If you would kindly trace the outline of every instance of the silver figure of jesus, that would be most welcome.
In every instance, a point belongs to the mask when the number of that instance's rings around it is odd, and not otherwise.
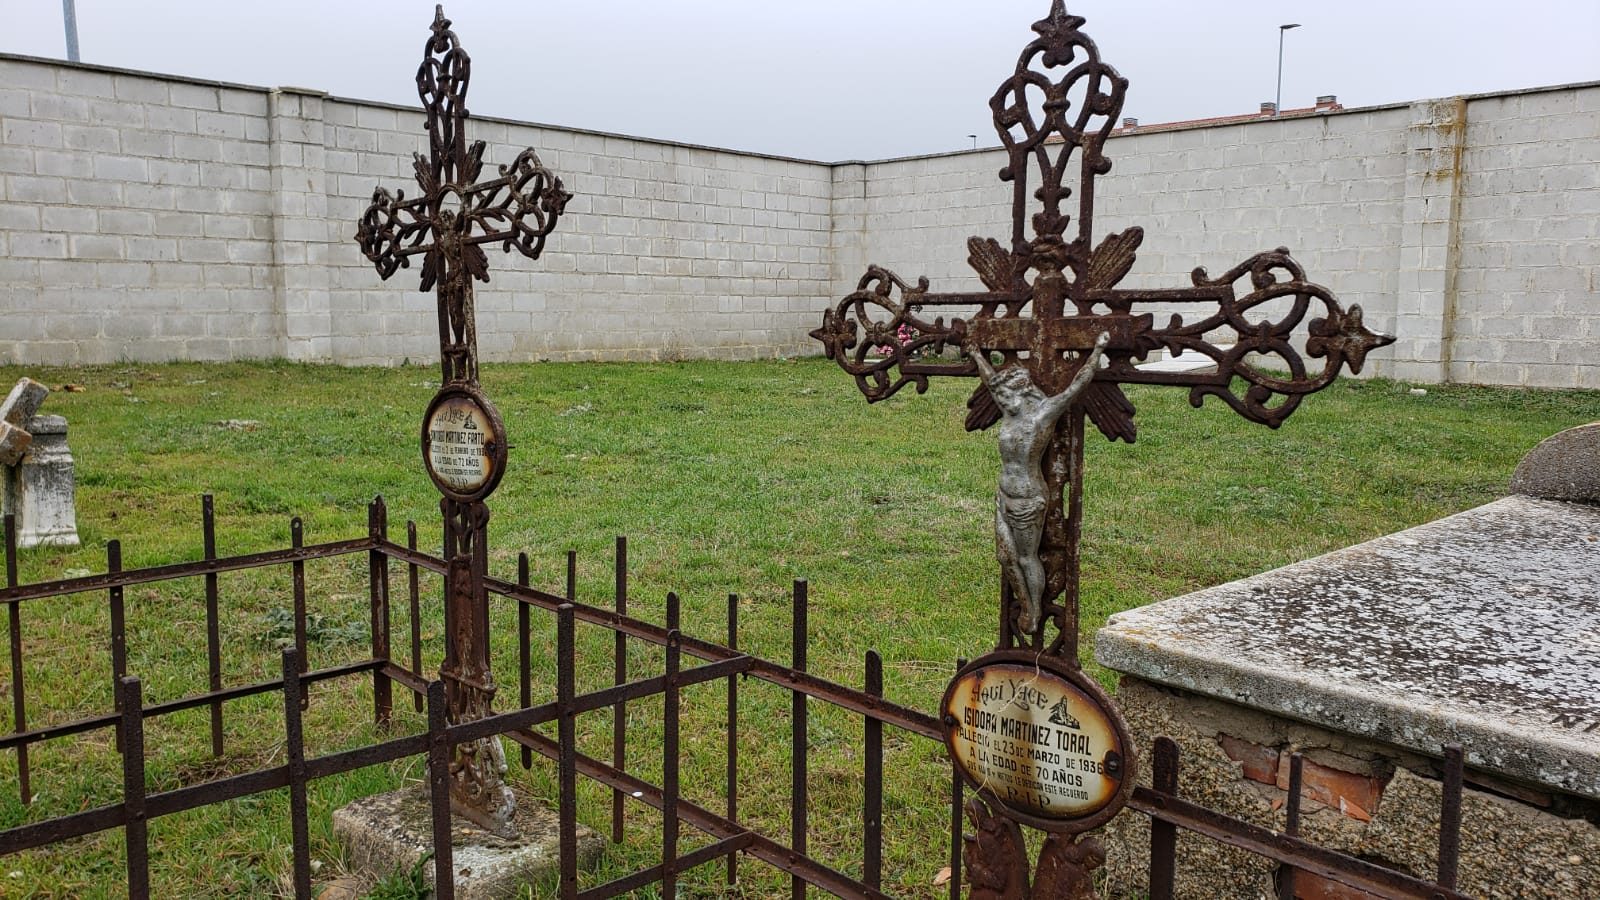
[[[1042,625],[1042,607],[1048,579],[1039,551],[1047,506],[1047,482],[1041,464],[1060,418],[1091,383],[1097,371],[1110,335],[1102,333],[1067,387],[1056,395],[1048,395],[1034,382],[1026,366],[1018,365],[997,372],[982,349],[969,352],[1002,415],[997,436],[1002,467],[996,499],[995,537],[997,558],[1014,593],[1024,600],[1017,624],[1023,634],[1035,634]]]

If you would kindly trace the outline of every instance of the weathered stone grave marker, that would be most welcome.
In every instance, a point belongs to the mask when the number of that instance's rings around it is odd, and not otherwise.
[[[1116,286],[1131,271],[1144,231],[1135,226],[1093,242],[1094,180],[1112,169],[1104,144],[1118,121],[1128,82],[1107,64],[1060,0],[1056,1],[991,102],[994,124],[1009,158],[999,177],[1014,184],[1011,244],[972,237],[969,259],[988,292],[939,294],[874,265],[812,334],[874,403],[910,384],[925,391],[930,376],[981,376],[983,383],[969,400],[968,430],[999,424],[1001,472],[995,512],[997,557],[1003,572],[998,648],[961,669],[947,690],[942,708],[949,752],[964,780],[979,793],[965,809],[978,832],[968,837],[965,854],[975,898],[1087,897],[1104,852],[1083,834],[1111,820],[1126,802],[1134,779],[1133,751],[1125,723],[1108,696],[1078,665],[1078,593],[1084,439],[1088,420],[1111,440],[1135,440],[1134,411],[1120,384],[1186,386],[1193,406],[1215,396],[1251,421],[1278,428],[1304,397],[1329,385],[1346,365],[1359,372],[1368,351],[1394,341],[1365,328],[1359,306],[1344,310],[1327,289],[1310,282],[1285,248],[1259,253],[1215,279],[1196,268],[1190,287],[1130,291]],[[1206,370],[1137,366],[1156,350],[1214,361]],[[1049,831],[1032,879],[1019,823]],[[1153,303],[1201,307],[1193,322],[1175,314],[1162,326],[1144,308]],[[1305,324],[1304,355],[1325,359],[1321,372],[1311,371],[1292,342],[1314,303],[1323,313]],[[925,317],[925,307],[977,308],[970,318]],[[1067,205],[1074,188],[1064,184],[1073,156],[1080,156],[1077,206]],[[938,361],[946,345],[962,350],[961,362]],[[1240,297],[1234,282],[1248,278],[1248,290]]]
[[[441,352],[441,386],[425,413],[420,437],[424,466],[440,493],[444,525],[446,654],[441,671],[451,725],[489,716],[497,687],[491,670],[487,578],[489,511],[485,501],[503,478],[509,450],[503,420],[479,385],[473,280],[489,281],[486,244],[537,259],[571,196],[529,147],[493,178],[480,180],[486,143],[465,139],[471,63],[440,6],[415,80],[426,115],[430,154],[414,156],[419,194],[410,199],[378,187],[355,235],[362,250],[385,280],[421,256],[421,290],[436,290]],[[454,859],[436,860],[439,871],[454,872],[458,898],[514,896],[523,883],[555,868],[557,850],[593,857],[600,838],[585,829],[569,843],[559,841],[553,814],[530,802],[521,803],[505,780],[506,762],[498,736],[455,745],[448,773],[431,772],[430,779],[449,778],[450,810],[467,822],[430,821],[426,794],[404,790],[360,801],[335,813],[335,827],[359,862],[387,869],[407,869],[432,846],[432,829],[451,829]]]
[[[75,471],[67,440],[67,422],[63,416],[35,414],[50,391],[42,384],[23,377],[0,405],[0,498],[0,510],[16,519],[18,547],[58,546],[69,547],[80,544],[75,522]]]

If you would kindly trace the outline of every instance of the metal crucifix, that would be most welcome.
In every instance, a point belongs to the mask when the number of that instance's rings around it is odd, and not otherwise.
[[[446,656],[440,674],[446,685],[449,721],[455,724],[488,716],[496,689],[490,666],[488,602],[486,589],[488,509],[484,501],[503,477],[508,450],[503,420],[479,386],[472,279],[489,281],[485,244],[497,244],[537,259],[571,196],[530,147],[492,178],[480,182],[485,143],[464,138],[471,62],[439,6],[416,79],[430,138],[429,156],[415,155],[415,174],[421,192],[412,200],[378,187],[355,237],[384,280],[421,255],[421,290],[435,289],[438,300],[442,385],[425,413],[421,442],[426,469],[440,492],[444,524]],[[451,798],[454,811],[490,830],[509,837],[515,801],[504,781],[505,761],[498,738],[457,745],[451,767]]]
[[[1084,438],[1089,420],[1110,440],[1135,440],[1134,410],[1120,384],[1188,386],[1193,406],[1214,395],[1248,419],[1276,428],[1306,396],[1329,385],[1345,365],[1359,373],[1368,352],[1394,340],[1366,329],[1359,305],[1345,311],[1326,288],[1309,282],[1286,248],[1259,253],[1215,279],[1196,268],[1186,288],[1130,291],[1116,286],[1131,270],[1144,231],[1136,226],[1093,243],[1094,180],[1112,167],[1103,150],[1122,108],[1127,81],[1108,65],[1060,0],[1056,1],[989,105],[1009,160],[999,176],[1014,185],[1011,245],[973,237],[968,256],[988,292],[939,294],[874,265],[812,334],[874,403],[910,384],[925,392],[930,376],[980,376],[983,382],[969,399],[968,431],[1000,424],[1001,476],[996,505],[996,547],[1003,574],[998,648],[959,672],[946,694],[944,712],[952,758],[980,795],[967,808],[978,834],[968,837],[967,858],[975,898],[1077,897],[1101,858],[1092,839],[1075,838],[1110,819],[1125,802],[1134,778],[1126,727],[1107,695],[1078,667],[1078,594]],[[1135,366],[1157,349],[1214,360],[1213,371],[1153,372]],[[1018,822],[1051,831],[1031,888]],[[1191,322],[1176,314],[1160,326],[1140,305],[1193,304],[1202,310]],[[1307,323],[1304,354],[1325,360],[1321,372],[1311,372],[1291,340],[1315,301],[1323,313]],[[1075,224],[1064,179],[1074,155],[1079,158]],[[1044,747],[1064,760],[1058,767],[1042,766],[1022,748]],[[924,315],[928,307],[975,307],[969,318]],[[961,350],[960,361],[939,359],[948,346]],[[1212,342],[1217,333],[1228,334],[1232,344]],[[1249,277],[1241,296],[1234,283]]]

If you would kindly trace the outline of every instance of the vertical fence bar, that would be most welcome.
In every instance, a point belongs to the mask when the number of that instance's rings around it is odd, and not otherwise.
[[[576,584],[577,550],[567,550],[565,597],[570,602],[576,602]]]
[[[1291,754],[1286,803],[1286,816],[1284,834],[1290,836],[1298,836],[1300,832],[1301,798],[1303,783],[1303,755],[1298,752]],[[1282,863],[1279,873],[1279,900],[1296,900],[1296,890],[1297,872],[1293,866]]]
[[[951,900],[960,900],[962,879],[962,848],[964,789],[964,784],[958,767],[952,758],[951,763],[952,774],[949,864],[951,876],[948,882],[948,895]],[[965,658],[957,658],[955,669],[959,672],[969,661]]]
[[[451,749],[447,733],[447,717],[445,684],[440,679],[428,683],[427,694],[429,788],[432,825],[435,900],[454,900],[452,829],[449,789],[449,769]]]
[[[283,698],[285,719],[286,753],[289,781],[293,857],[292,874],[296,900],[311,900],[311,867],[308,819],[307,782],[302,713],[302,685],[300,676],[304,663],[297,648],[283,649],[282,658]]]
[[[669,628],[666,653],[663,730],[663,775],[662,898],[673,898],[677,896],[677,867],[679,832],[678,810],[679,788],[679,689],[678,678],[681,661],[681,633],[675,628]]]
[[[807,797],[808,711],[806,694],[792,689],[792,732],[791,849],[799,858],[807,855]],[[808,582],[796,579],[793,585],[792,616],[792,669],[803,674],[807,667],[808,639]],[[805,900],[807,881],[799,874],[791,874],[791,894],[794,900]]]
[[[1171,823],[1153,819],[1151,823],[1151,838],[1149,892],[1150,900],[1173,900],[1175,888],[1176,848],[1177,826]],[[1177,797],[1178,791],[1179,747],[1171,738],[1163,736],[1157,738],[1154,744],[1152,775],[1152,786],[1155,791],[1166,796]]]
[[[737,823],[738,816],[738,676],[730,675],[727,680],[726,814],[728,821]],[[731,651],[738,652],[738,595],[730,593],[728,597],[727,616],[727,646]],[[726,883],[730,886],[737,885],[739,853],[735,852],[729,854],[726,860]]]
[[[411,562],[408,566],[408,596],[410,616],[411,658],[412,673],[418,677],[422,678],[419,567]],[[417,527],[414,520],[407,520],[407,547],[413,552],[417,550]],[[424,695],[413,691],[413,697],[416,710],[420,713],[424,707]]]
[[[204,577],[206,613],[208,682],[210,691],[215,692],[222,690],[221,651],[218,590],[218,574],[210,571]],[[217,559],[214,511],[214,497],[210,494],[203,494],[202,502],[204,557],[207,562]],[[210,722],[213,756],[221,756],[224,752],[223,721],[223,705],[221,699],[210,702]]]
[[[391,655],[388,564],[387,558],[381,551],[373,550],[369,552],[369,571],[371,650],[373,659],[388,662]],[[374,669],[373,674],[374,722],[380,726],[389,724],[392,717],[392,679],[380,669]],[[387,513],[385,501],[379,495],[369,506],[369,536],[376,540],[387,540]]]
[[[865,793],[863,811],[864,845],[863,850],[863,882],[875,891],[881,889],[882,847],[883,727],[881,720],[868,715],[864,721]],[[874,697],[883,697],[882,658],[875,650],[868,650],[865,659],[865,692]]]
[[[1449,744],[1444,747],[1445,759],[1440,825],[1438,868],[1438,885],[1452,890],[1456,889],[1459,863],[1461,809],[1464,771],[1464,760],[1461,745]]]
[[[110,639],[113,674],[112,688],[116,712],[121,712],[121,680],[127,673],[125,607],[123,586],[115,585],[109,588]],[[107,543],[107,573],[113,575],[120,573],[122,568],[120,541],[113,539]],[[114,745],[119,753],[123,750],[121,730],[117,730]]]
[[[618,536],[615,543],[614,566],[615,608],[619,616],[627,615],[627,542],[625,536]],[[612,708],[612,764],[619,771],[625,771],[627,723],[627,703],[619,700]],[[624,632],[617,630],[614,634],[614,685],[620,686],[627,681],[627,639]],[[612,800],[612,841],[620,845],[623,839],[625,825],[625,797],[622,789],[614,789]]]
[[[121,711],[119,730],[122,734],[123,756],[123,776],[127,883],[130,900],[144,900],[149,897],[148,834],[145,805],[145,762],[141,683],[137,677],[124,677],[119,684]]]
[[[559,756],[558,762],[559,796],[559,894],[562,900],[574,900],[577,895],[576,751],[574,698],[576,693],[575,680],[575,621],[573,604],[567,603],[558,608],[557,652],[558,656],[557,691]],[[576,553],[569,553],[569,596],[571,584],[570,575]]]
[[[19,733],[27,730],[26,719],[20,612],[21,602],[7,604],[12,691],[14,731]],[[4,532],[7,587],[16,587],[19,582],[19,570],[17,554],[17,530],[15,514],[7,513],[4,518]],[[29,746],[23,742],[17,748],[20,799],[23,804],[31,804]]]
[[[530,608],[528,604],[518,601],[519,687],[519,702],[521,708],[526,709],[531,705],[531,633]],[[526,551],[518,554],[518,584],[526,589],[530,584],[530,561]],[[526,770],[532,768],[532,749],[524,746],[521,751],[521,765]]]
[[[307,639],[307,604],[305,566],[304,560],[296,559],[291,566],[292,579],[294,630],[293,638],[301,673],[307,671],[308,662]],[[300,517],[293,517],[290,524],[291,532],[291,545],[296,551],[304,547],[304,531],[303,522]],[[302,695],[302,703],[309,698]]]

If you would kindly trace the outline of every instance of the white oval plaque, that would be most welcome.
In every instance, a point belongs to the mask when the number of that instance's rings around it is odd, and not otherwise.
[[[956,677],[946,692],[943,713],[951,756],[971,784],[1018,813],[1049,820],[1078,820],[1097,814],[1117,799],[1123,785],[1125,753],[1121,735],[1099,699],[1057,673],[1033,664],[981,661]]]
[[[432,478],[442,491],[453,496],[480,499],[494,487],[503,471],[505,453],[504,440],[498,420],[486,402],[465,392],[449,392],[436,398],[425,419],[423,441],[425,462]]]

